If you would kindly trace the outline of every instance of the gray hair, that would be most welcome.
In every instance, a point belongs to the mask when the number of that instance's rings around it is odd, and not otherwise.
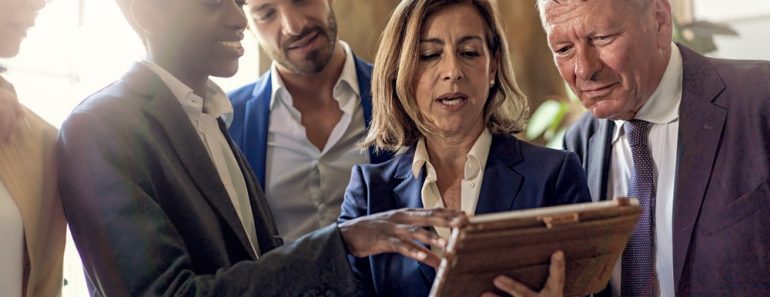
[[[585,2],[589,0],[536,0],[536,6],[537,6],[543,28],[547,30],[546,18],[545,13],[545,7],[548,2],[554,2],[558,4],[573,1],[581,1]],[[634,5],[640,12],[645,11],[650,5],[654,0],[612,0],[615,1],[627,1]]]

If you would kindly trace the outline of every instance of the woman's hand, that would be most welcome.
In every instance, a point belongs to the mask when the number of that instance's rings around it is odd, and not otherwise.
[[[500,290],[516,297],[561,297],[564,295],[565,279],[565,264],[564,253],[561,251],[556,251],[551,256],[551,263],[549,269],[549,276],[543,289],[539,292],[535,292],[523,284],[516,281],[508,277],[500,275],[493,280],[494,285]],[[486,291],[481,297],[494,297],[498,295]]]
[[[428,226],[449,227],[458,227],[467,223],[467,218],[463,212],[456,210],[437,208],[435,209],[399,209],[362,217],[343,223],[338,226],[350,253],[357,257],[363,257],[383,253],[395,252],[437,268],[440,263],[439,257],[417,242],[421,242],[439,248],[445,248],[446,240],[423,228]]]

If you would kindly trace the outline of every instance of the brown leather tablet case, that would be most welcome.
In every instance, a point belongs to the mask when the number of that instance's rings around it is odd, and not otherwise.
[[[514,278],[536,291],[542,288],[547,280],[551,254],[558,250],[564,251],[566,262],[565,296],[581,296],[598,292],[605,288],[614,268],[632,232],[640,213],[637,199],[620,198],[612,201],[596,202],[490,214],[471,217],[469,225],[454,229],[432,288],[431,296],[451,297],[458,296],[478,296],[486,291],[497,292],[492,283],[495,277],[502,274]]]

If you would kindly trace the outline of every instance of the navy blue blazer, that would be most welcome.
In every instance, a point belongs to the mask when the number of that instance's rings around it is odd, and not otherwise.
[[[234,112],[232,122],[228,129],[233,141],[241,150],[253,170],[258,182],[264,190],[265,184],[265,176],[268,132],[270,113],[270,102],[272,91],[272,80],[270,71],[268,71],[255,82],[233,91],[228,94],[233,106]],[[372,115],[372,105],[370,88],[372,65],[354,56],[361,100],[361,104],[364,114],[365,128],[369,127]],[[380,163],[390,158],[390,154],[376,154],[373,148],[369,148],[370,163]]]
[[[576,155],[570,152],[545,148],[523,142],[510,135],[495,135],[492,140],[476,211],[480,214],[591,201],[586,181],[586,177]],[[354,166],[345,196],[339,221],[343,222],[359,217],[399,208],[422,208],[421,191],[425,178],[425,169],[420,177],[414,177],[411,170],[416,146],[412,146],[408,152],[382,164],[367,164]],[[435,269],[398,254],[383,254],[364,258],[350,257],[361,290],[373,296],[428,296],[435,276]]]

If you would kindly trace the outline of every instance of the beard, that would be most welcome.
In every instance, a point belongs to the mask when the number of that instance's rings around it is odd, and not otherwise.
[[[327,22],[328,26],[325,28],[320,25],[310,26],[304,29],[297,35],[289,38],[281,44],[280,55],[274,55],[273,59],[282,66],[297,74],[305,75],[318,73],[324,70],[331,60],[336,46],[337,30],[337,25],[335,15],[331,10]],[[316,39],[321,38],[325,38],[327,42],[322,46],[293,61],[289,57],[289,45],[296,41],[304,38],[317,32]]]

